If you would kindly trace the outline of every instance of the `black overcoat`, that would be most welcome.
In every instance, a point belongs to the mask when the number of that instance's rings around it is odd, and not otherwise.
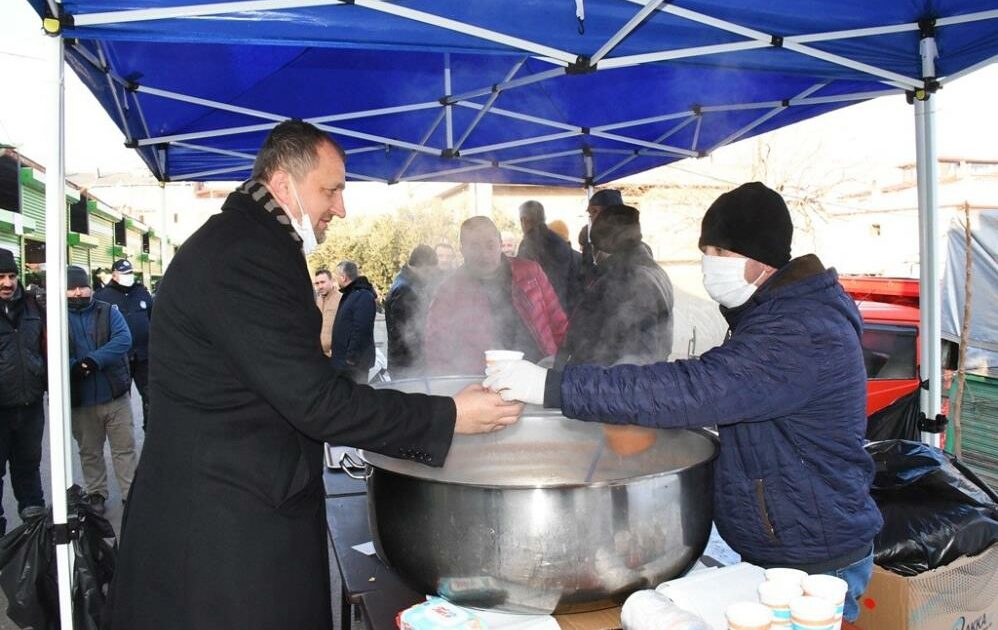
[[[331,625],[321,441],[357,447],[442,466],[454,431],[455,409],[452,399],[374,390],[338,376],[320,348],[321,315],[315,305],[310,278],[301,250],[284,227],[246,194],[238,191],[179,250],[160,284],[151,332],[150,381],[152,418],[126,511],[109,611],[113,630],[327,630]]]

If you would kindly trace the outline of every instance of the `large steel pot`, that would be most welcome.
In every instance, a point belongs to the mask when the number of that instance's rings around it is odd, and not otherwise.
[[[456,436],[444,467],[436,469],[370,452],[359,452],[368,468],[369,517],[377,554],[422,592],[437,593],[463,605],[526,613],[561,613],[600,609],[620,603],[635,590],[652,587],[687,570],[701,554],[708,540],[712,518],[712,469],[718,446],[715,438],[706,432],[689,430],[660,430],[653,448],[624,459],[603,448],[602,424],[574,421],[549,410],[529,408],[517,425],[490,435]],[[449,395],[482,377],[447,377],[393,382],[383,386],[404,391]],[[592,460],[602,450],[589,483],[585,482]]]

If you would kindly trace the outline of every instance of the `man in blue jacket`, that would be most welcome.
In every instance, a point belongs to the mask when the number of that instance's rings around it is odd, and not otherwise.
[[[341,300],[333,323],[331,361],[334,367],[347,373],[355,383],[367,384],[369,370],[375,363],[374,322],[376,314],[376,298],[374,289],[366,277],[360,275],[356,262],[344,261],[337,266],[341,296]]]
[[[112,277],[109,283],[95,294],[96,299],[113,305],[124,315],[132,340],[132,345],[128,355],[131,377],[141,397],[143,414],[142,425],[145,431],[148,420],[148,350],[150,321],[152,316],[153,298],[141,282],[136,282],[132,264],[126,259],[121,259],[114,262],[112,269]]]
[[[127,500],[137,463],[129,392],[131,385],[128,356],[132,341],[127,322],[117,308],[93,298],[89,275],[83,267],[69,266],[67,281],[70,369],[72,396],[72,433],[79,446],[85,489],[91,504],[98,513],[103,513],[108,494],[104,443],[109,440],[113,465],[123,500]]]
[[[721,449],[715,472],[714,517],[720,534],[746,561],[765,567],[781,566],[840,576],[850,584],[843,617],[852,622],[858,615],[857,598],[864,592],[872,572],[872,542],[883,521],[869,491],[874,465],[864,448],[866,380],[861,348],[862,323],[857,308],[843,290],[833,269],[825,269],[814,254],[790,259],[792,221],[781,195],[755,181],[720,196],[704,216],[699,245],[703,253],[704,288],[719,303],[731,329],[727,341],[696,359],[608,368],[581,365],[568,367],[561,374],[521,361],[492,368],[485,384],[503,394],[503,398],[561,408],[567,416],[584,420],[658,427],[719,427]]]

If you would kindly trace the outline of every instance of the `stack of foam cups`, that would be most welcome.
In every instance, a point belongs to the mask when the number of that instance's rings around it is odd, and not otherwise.
[[[821,598],[804,595],[793,599],[790,604],[792,630],[834,630],[841,625],[841,616],[836,620],[835,605]]]
[[[802,586],[790,580],[776,580],[761,583],[758,588],[759,601],[771,611],[772,625],[773,630],[789,630],[791,626],[790,602],[794,599],[803,595]]]
[[[805,595],[819,598],[829,602],[835,607],[835,621],[834,630],[841,629],[845,598],[848,591],[848,582],[837,577],[828,575],[812,575],[805,578],[802,582],[803,591]]]
[[[766,606],[753,602],[737,602],[727,607],[725,611],[728,630],[768,630],[772,629],[770,611]]]

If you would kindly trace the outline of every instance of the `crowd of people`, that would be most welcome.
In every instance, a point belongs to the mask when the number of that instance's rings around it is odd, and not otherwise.
[[[722,535],[748,562],[839,575],[850,584],[844,617],[852,620],[872,569],[871,545],[881,520],[869,492],[873,462],[863,449],[865,391],[859,315],[835,277],[814,255],[790,258],[793,225],[782,197],[760,183],[746,184],[720,197],[704,215],[700,241],[706,290],[731,326],[727,341],[696,359],[672,361],[673,285],[643,239],[639,212],[611,188],[594,193],[585,209],[589,218],[574,250],[563,222],[548,222],[542,204],[532,199],[519,205],[520,245],[485,216],[471,217],[460,226],[459,251],[447,243],[417,245],[383,298],[390,375],[487,374],[486,379],[447,398],[366,387],[375,358],[376,289],[352,260],[309,274],[306,257],[323,241],[329,221],[344,218],[345,152],[331,137],[306,122],[287,121],[275,126],[258,154],[251,176],[176,254],[153,300],[126,259],[115,262],[110,283],[95,293],[87,270],[71,266],[67,272],[73,434],[80,451],[86,493],[94,510],[102,511],[108,496],[104,444],[110,442],[112,464],[126,507],[116,572],[105,622],[113,630],[238,627],[331,629],[321,447],[325,442],[357,447],[431,466],[443,466],[454,435],[500,431],[517,421],[526,403],[559,408],[570,418],[652,428],[717,426],[722,436],[714,493],[715,519]],[[20,286],[14,256],[0,248],[0,461],[8,465],[21,514],[45,506],[39,475],[45,382],[45,307]],[[133,383],[141,396],[145,442],[141,459],[136,454],[130,396]],[[519,350],[524,358],[485,369],[486,349]]]

